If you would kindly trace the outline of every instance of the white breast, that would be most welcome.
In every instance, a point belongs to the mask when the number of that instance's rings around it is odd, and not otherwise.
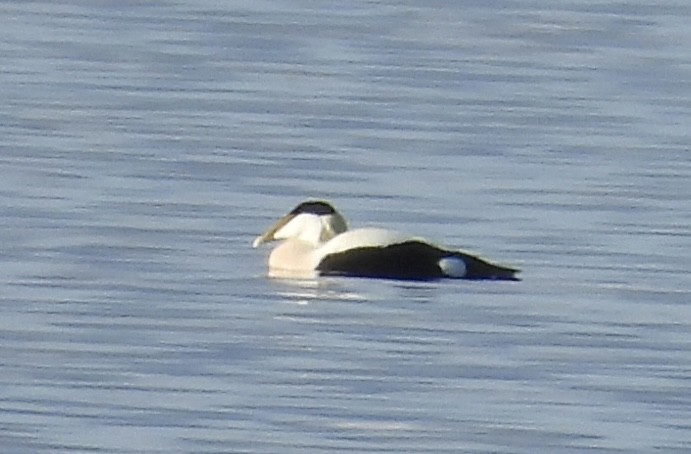
[[[314,270],[319,262],[315,253],[316,249],[309,243],[293,238],[284,241],[273,249],[269,257],[269,268],[295,271]]]

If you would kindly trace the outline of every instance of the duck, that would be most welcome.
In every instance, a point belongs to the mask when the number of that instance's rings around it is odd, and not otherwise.
[[[300,274],[307,273],[319,276],[336,276],[424,281],[448,278],[474,280],[501,280],[516,281],[521,280],[515,275],[521,271],[516,268],[495,264],[476,256],[460,250],[447,249],[422,238],[409,236],[397,231],[373,227],[349,229],[346,220],[329,202],[322,200],[308,200],[301,203],[277,221],[266,231],[254,239],[252,246],[256,248],[266,243],[283,240],[270,252],[268,262],[269,270]]]

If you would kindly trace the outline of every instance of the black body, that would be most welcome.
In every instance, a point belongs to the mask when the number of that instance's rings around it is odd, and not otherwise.
[[[492,264],[474,256],[457,251],[444,250],[424,242],[414,240],[380,247],[360,247],[329,255],[323,258],[317,267],[317,271],[322,275],[332,275],[410,280],[431,280],[448,277],[442,271],[438,264],[439,260],[446,257],[456,257],[462,259],[466,267],[466,273],[461,279],[519,280],[515,275],[519,270]]]

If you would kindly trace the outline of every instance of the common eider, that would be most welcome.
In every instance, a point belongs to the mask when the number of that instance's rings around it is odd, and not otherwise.
[[[349,230],[344,217],[325,201],[310,200],[300,204],[253,241],[253,248],[274,240],[284,240],[269,255],[269,269],[296,273],[311,272],[318,275],[328,275],[409,280],[430,280],[443,278],[505,280],[519,280],[515,275],[520,270],[490,263],[480,258],[461,251],[445,249],[420,238],[406,236],[398,232],[377,228],[365,228]]]

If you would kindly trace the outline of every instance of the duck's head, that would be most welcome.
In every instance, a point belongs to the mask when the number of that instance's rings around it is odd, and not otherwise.
[[[253,247],[275,240],[286,239],[298,239],[316,246],[347,230],[347,224],[343,216],[334,209],[327,201],[309,200],[300,204],[280,219],[265,232],[254,240]]]

